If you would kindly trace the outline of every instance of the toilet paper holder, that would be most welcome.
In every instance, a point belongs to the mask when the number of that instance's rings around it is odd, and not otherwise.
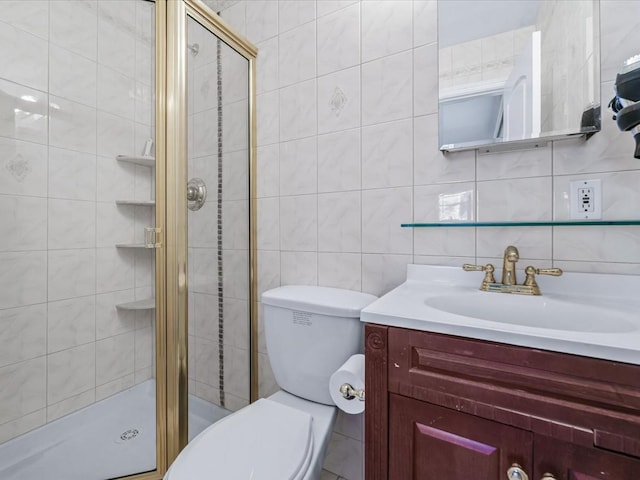
[[[342,396],[347,400],[352,400],[356,398],[361,401],[365,401],[365,389],[355,389],[350,383],[345,383],[340,386],[339,390]]]

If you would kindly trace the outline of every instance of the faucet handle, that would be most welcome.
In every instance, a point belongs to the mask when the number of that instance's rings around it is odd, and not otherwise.
[[[490,283],[496,283],[493,273],[494,273],[495,269],[494,265],[490,263],[484,266],[469,264],[463,264],[462,268],[466,271],[485,271],[485,276],[483,280],[481,289],[486,289],[486,285]]]
[[[543,269],[534,268],[534,273],[537,274],[542,274],[554,276],[560,276],[564,273],[563,272],[560,268],[541,268]]]
[[[528,286],[533,288],[535,292],[534,295],[540,295],[540,293],[535,277],[536,274],[541,274],[555,276],[561,276],[563,272],[560,268],[545,268],[539,269],[532,266],[526,266],[525,271],[526,277],[523,285]]]

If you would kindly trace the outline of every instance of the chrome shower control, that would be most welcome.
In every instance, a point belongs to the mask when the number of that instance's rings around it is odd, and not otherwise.
[[[207,192],[206,185],[202,179],[196,177],[189,180],[187,187],[187,192],[188,208],[193,211],[199,210],[204,204],[206,200]]]

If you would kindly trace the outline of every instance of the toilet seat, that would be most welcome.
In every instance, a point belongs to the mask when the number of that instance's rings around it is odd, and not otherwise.
[[[228,480],[299,480],[303,479],[309,467],[313,452],[312,418],[310,414],[268,399],[261,399],[212,425],[195,438],[180,454],[167,473],[164,480],[194,480],[218,478]]]

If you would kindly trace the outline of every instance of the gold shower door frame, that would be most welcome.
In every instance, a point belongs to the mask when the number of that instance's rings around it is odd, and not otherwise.
[[[256,103],[255,74],[257,49],[246,40],[237,34],[217,15],[198,0],[156,0],[156,216],[155,221],[158,245],[155,252],[156,272],[156,396],[157,408],[156,471],[125,477],[129,479],[161,480],[170,464],[188,442],[188,421],[187,250],[187,18],[191,17],[247,60],[249,69],[249,203],[250,349],[250,399],[254,402],[258,394],[257,260],[256,169]]]

